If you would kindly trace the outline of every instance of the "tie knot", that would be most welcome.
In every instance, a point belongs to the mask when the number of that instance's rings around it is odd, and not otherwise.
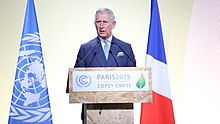
[[[108,40],[107,40],[102,41],[106,44],[107,42],[108,44]]]

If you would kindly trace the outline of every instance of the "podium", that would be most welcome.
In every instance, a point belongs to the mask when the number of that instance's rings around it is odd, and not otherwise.
[[[84,120],[84,124],[106,124],[104,123],[113,124],[134,124],[133,109],[133,103],[144,102],[152,102],[152,71],[150,67],[106,67],[104,68],[70,68],[68,74],[68,82],[69,86],[67,90],[69,90],[69,103],[84,103],[86,106],[83,112],[86,117]]]

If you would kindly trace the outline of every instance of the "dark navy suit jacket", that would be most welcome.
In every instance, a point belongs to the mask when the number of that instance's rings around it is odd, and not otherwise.
[[[76,62],[74,67],[134,67],[136,66],[136,62],[134,54],[132,48],[130,44],[122,41],[118,39],[113,36],[111,41],[112,43],[110,47],[110,51],[111,51],[109,54],[108,60],[105,59],[105,57],[102,46],[100,42],[100,39],[97,37],[86,43],[81,45],[81,46],[78,53]]]

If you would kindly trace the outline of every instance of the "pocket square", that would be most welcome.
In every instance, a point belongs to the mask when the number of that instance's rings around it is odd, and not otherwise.
[[[124,56],[124,53],[122,52],[118,52],[117,57]]]

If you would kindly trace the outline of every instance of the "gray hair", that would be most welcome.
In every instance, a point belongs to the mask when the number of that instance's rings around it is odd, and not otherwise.
[[[115,21],[115,17],[113,11],[107,8],[100,8],[96,11],[95,18],[95,22],[97,18],[97,15],[101,13],[102,15],[102,13],[106,13],[109,14],[110,18],[109,22],[110,21],[111,22]]]

